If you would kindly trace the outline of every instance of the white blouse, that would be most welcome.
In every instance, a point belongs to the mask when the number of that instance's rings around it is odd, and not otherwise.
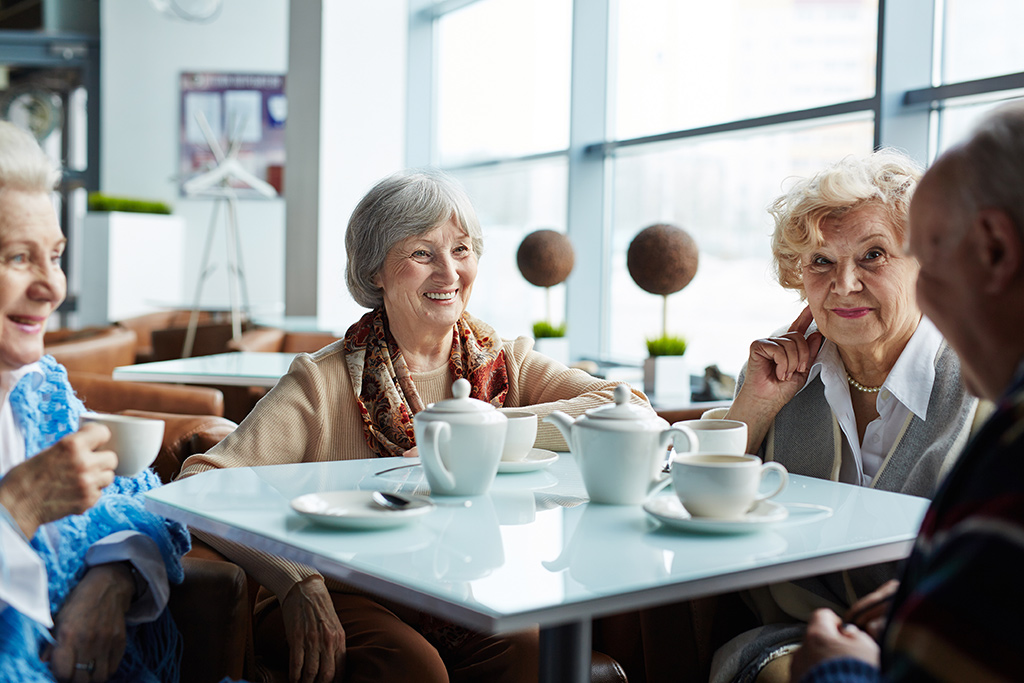
[[[808,383],[820,374],[823,384],[826,401],[837,419],[843,434],[842,453],[839,481],[866,486],[870,485],[889,452],[893,448],[909,419],[914,415],[923,420],[927,419],[927,409],[935,377],[934,361],[942,343],[942,336],[928,318],[923,318],[876,395],[876,408],[880,416],[867,425],[863,442],[859,442],[846,370],[835,344],[829,341],[825,342],[808,375]]]

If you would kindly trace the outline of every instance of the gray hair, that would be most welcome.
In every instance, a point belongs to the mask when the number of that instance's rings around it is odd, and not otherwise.
[[[954,209],[960,211],[962,217],[974,216],[982,208],[993,208],[1006,211],[1015,223],[1019,232],[1024,236],[1024,122],[1024,101],[1015,101],[1001,105],[988,113],[978,122],[967,140],[952,148],[942,156],[943,172],[953,181],[946,186],[958,194],[959,206]],[[967,221],[961,221],[965,230]]]
[[[471,239],[473,249],[478,257],[483,253],[483,240],[479,221],[467,194],[455,180],[443,172],[431,168],[398,172],[380,181],[362,198],[349,220],[346,234],[347,270],[347,286],[355,301],[361,306],[375,308],[383,305],[382,289],[373,281],[384,265],[386,256],[392,247],[406,238],[426,233],[452,218]]]
[[[29,192],[51,192],[61,177],[60,170],[43,151],[30,133],[7,121],[0,121],[0,191],[8,188]]]

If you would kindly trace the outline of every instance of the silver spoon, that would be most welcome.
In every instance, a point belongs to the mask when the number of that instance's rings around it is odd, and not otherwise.
[[[392,510],[404,510],[412,504],[411,500],[402,496],[386,492],[374,491],[371,496],[373,501],[381,507]]]
[[[400,495],[386,492],[374,491],[371,496],[374,503],[383,508],[398,511],[407,509],[416,506],[422,506],[423,504],[416,501]],[[445,502],[439,502],[435,500],[430,500],[430,504],[443,507],[472,507],[472,502],[468,500]]]
[[[378,476],[386,473],[391,472],[402,469],[415,467],[420,465],[420,462],[413,462],[415,463],[406,464],[376,472],[375,472],[373,476]]]

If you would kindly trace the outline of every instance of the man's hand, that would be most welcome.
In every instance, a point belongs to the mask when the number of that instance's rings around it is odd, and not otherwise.
[[[113,482],[117,458],[111,450],[96,450],[110,439],[110,432],[105,426],[88,422],[77,432],[67,435],[52,446],[11,469],[0,482],[0,504],[4,505],[28,538],[32,538],[40,525],[74,514],[82,514],[99,500],[102,490]]]
[[[58,681],[106,681],[116,672],[124,653],[126,642],[126,628],[125,615],[130,606],[135,589],[135,583],[130,570],[122,562],[91,567],[70,594],[55,619],[54,636],[56,642],[43,658],[50,661],[53,673]],[[75,667],[76,663],[93,667],[92,671]]]
[[[826,609],[820,609],[815,611],[808,625],[802,646],[795,652],[792,660],[790,680],[797,682],[815,666],[829,659],[844,658],[860,659],[877,668],[880,661],[880,650],[878,645],[867,633],[852,625],[844,626],[842,621],[833,611]]]
[[[345,653],[345,634],[336,613],[329,593],[320,576],[310,576],[294,585],[289,591],[281,605],[289,648],[289,680],[293,683],[330,683],[342,669]]]
[[[893,596],[899,588],[899,581],[894,579],[883,584],[878,588],[855,602],[844,615],[844,621],[851,623],[868,633],[877,642],[885,625],[886,616]]]

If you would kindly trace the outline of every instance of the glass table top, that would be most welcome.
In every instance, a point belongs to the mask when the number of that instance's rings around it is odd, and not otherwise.
[[[212,470],[148,493],[149,505],[156,511],[200,529],[317,567],[322,573],[412,606],[427,609],[479,629],[506,630],[657,604],[905,557],[909,550],[929,501],[924,499],[793,475],[786,491],[775,499],[789,510],[788,519],[748,534],[695,534],[664,526],[638,506],[590,505],[573,458],[564,452],[551,467],[528,473],[499,474],[489,494],[468,499],[435,497],[436,508],[400,527],[376,531],[350,531],[318,525],[291,509],[289,501],[302,494],[340,490],[378,490],[411,494],[430,494],[421,466],[376,475],[382,470],[410,462],[397,458]],[[658,495],[674,496],[670,488]]]

